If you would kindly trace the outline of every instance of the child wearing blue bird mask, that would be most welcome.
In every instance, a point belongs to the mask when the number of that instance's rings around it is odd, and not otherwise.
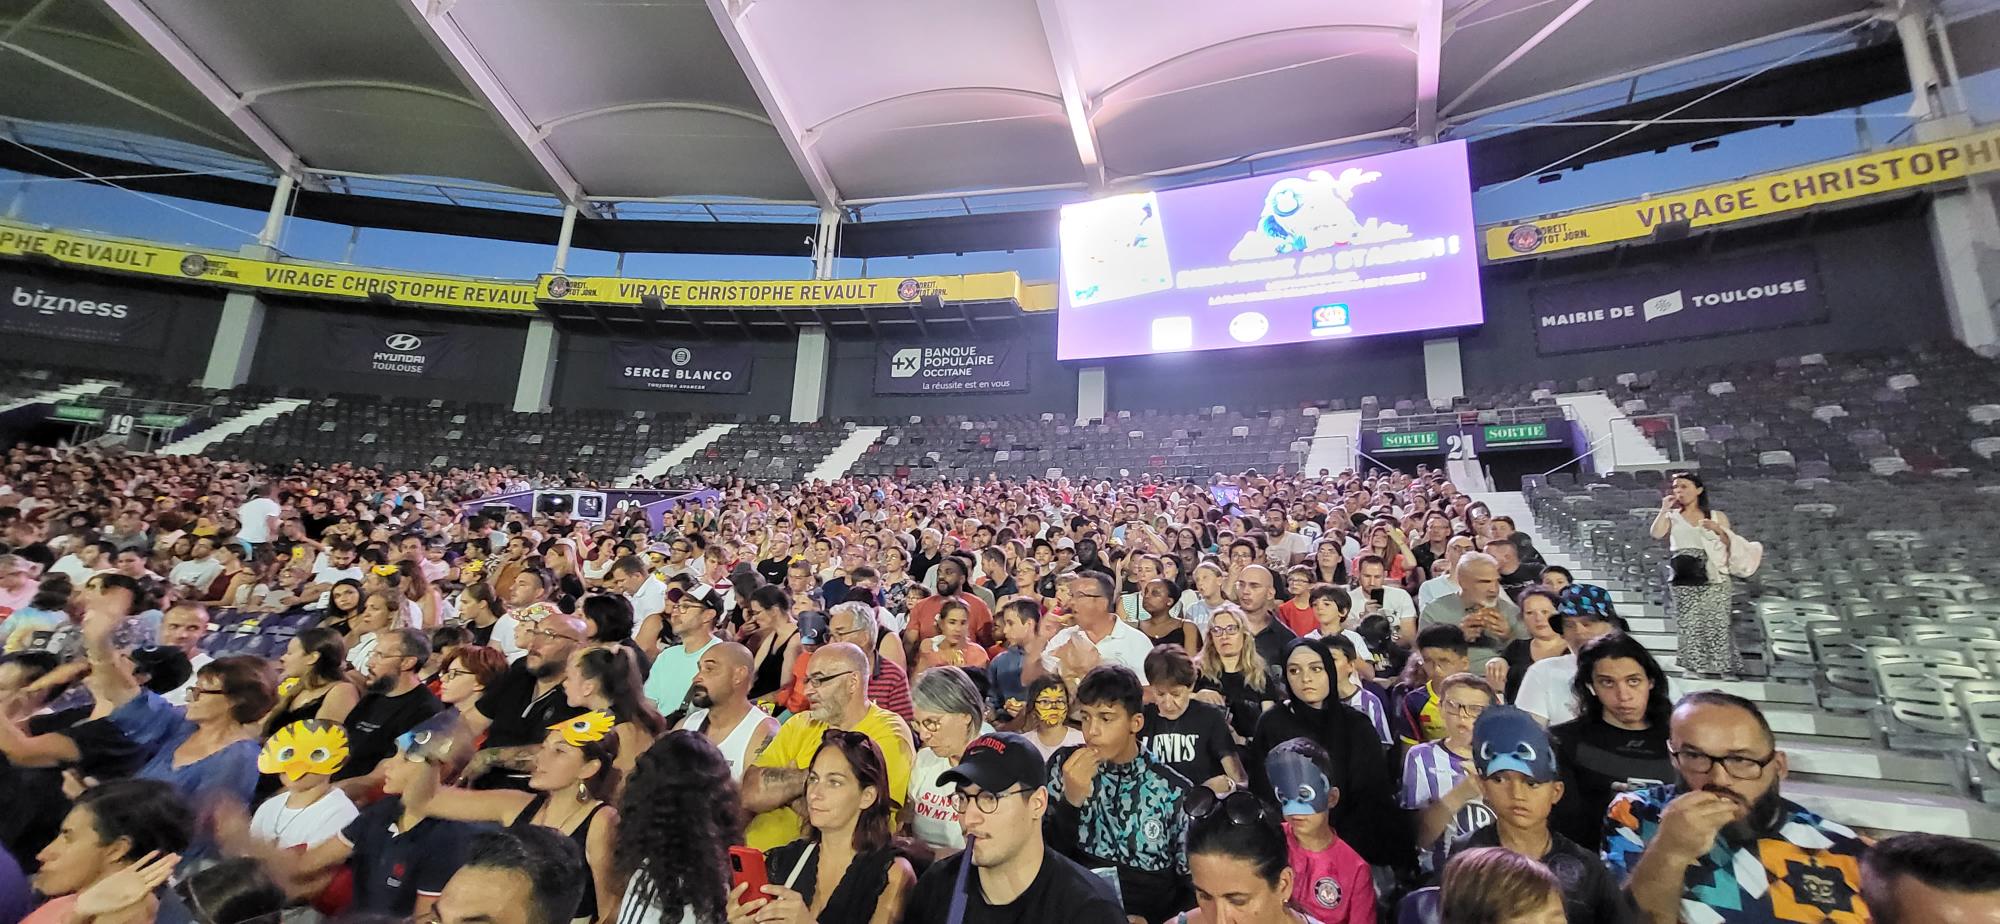
[[[1279,744],[1269,752],[1264,765],[1274,798],[1283,816],[1293,878],[1293,906],[1321,924],[1373,924],[1376,920],[1376,896],[1371,870],[1366,861],[1341,838],[1328,819],[1330,811],[1340,798],[1338,782],[1329,779],[1331,763],[1324,749],[1307,738],[1294,738]]]

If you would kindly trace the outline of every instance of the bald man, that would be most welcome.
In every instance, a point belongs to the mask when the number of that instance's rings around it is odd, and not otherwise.
[[[865,652],[849,642],[821,646],[810,658],[804,687],[811,711],[792,715],[782,726],[743,777],[743,803],[754,815],[746,832],[747,845],[765,851],[797,839],[803,833],[801,814],[794,809],[805,793],[805,775],[828,729],[859,731],[877,743],[886,762],[890,795],[900,809],[906,794],[914,751],[910,729],[898,715],[867,700],[866,692],[870,662]]]
[[[727,759],[737,780],[741,783],[752,760],[763,751],[779,728],[778,721],[752,703],[747,694],[753,674],[753,655],[745,646],[734,642],[719,641],[705,647],[698,660],[688,694],[689,705],[695,707],[680,724],[680,728],[700,732],[710,739]]]
[[[1249,632],[1260,656],[1270,665],[1284,665],[1286,647],[1298,636],[1278,617],[1275,579],[1270,570],[1261,564],[1250,564],[1238,571],[1235,588],[1237,603],[1242,612],[1244,629]]]

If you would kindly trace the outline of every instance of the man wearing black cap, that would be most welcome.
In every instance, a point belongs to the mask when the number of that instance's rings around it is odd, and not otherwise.
[[[989,924],[1060,921],[1084,924],[1122,924],[1127,920],[1112,885],[1044,844],[1041,821],[1048,809],[1047,770],[1040,752],[1028,738],[1004,731],[982,736],[967,745],[960,763],[939,776],[938,782],[955,784],[954,802],[968,846],[958,859],[935,863],[918,882],[906,912],[906,924]]]

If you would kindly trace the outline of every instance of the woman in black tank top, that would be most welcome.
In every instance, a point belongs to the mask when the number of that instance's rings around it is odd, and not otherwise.
[[[581,921],[595,920],[599,908],[615,904],[624,884],[612,882],[611,852],[616,838],[617,811],[609,802],[620,781],[617,769],[618,736],[610,732],[616,720],[605,713],[590,712],[552,726],[534,762],[529,782],[532,793],[507,790],[475,790],[439,786],[436,770],[427,764],[424,778],[403,792],[404,807],[444,819],[502,824],[511,828],[536,824],[563,833],[579,843],[593,882],[575,915]]]

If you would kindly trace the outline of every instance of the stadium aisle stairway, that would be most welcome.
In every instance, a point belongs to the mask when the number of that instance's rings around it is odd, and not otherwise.
[[[2000,809],[1964,794],[1960,771],[1947,754],[1882,747],[1876,719],[1868,713],[1833,711],[1820,706],[1814,680],[1802,678],[1735,681],[1681,680],[1684,691],[1714,689],[1742,696],[1761,704],[1792,767],[1783,789],[1787,796],[1831,819],[1855,827],[1889,832],[1924,831],[2000,842]],[[1538,526],[1526,500],[1518,491],[1479,495],[1496,516],[1512,516],[1520,529],[1529,534],[1548,563],[1569,568],[1579,582],[1597,584],[1610,590],[1618,613],[1629,621],[1632,634],[1653,652],[1670,675],[1682,673],[1674,661],[1679,636],[1660,596],[1632,585],[1627,579],[1593,567],[1592,559]],[[1753,672],[1765,673],[1760,651],[1744,648]]]

